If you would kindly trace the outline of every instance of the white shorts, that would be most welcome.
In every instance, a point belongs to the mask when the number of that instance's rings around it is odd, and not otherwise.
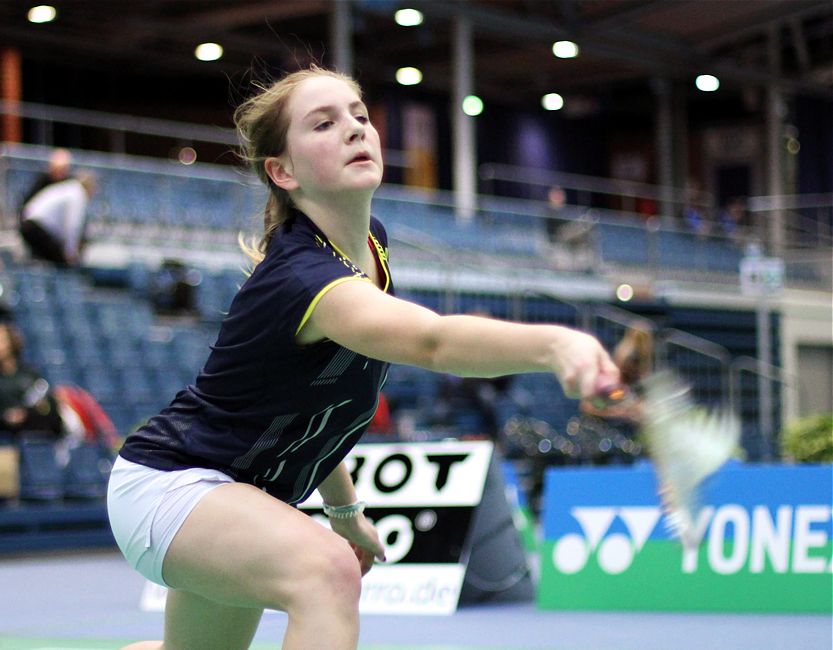
[[[163,471],[143,466],[118,457],[114,465],[109,479],[107,505],[111,528],[118,545],[130,565],[150,581],[167,587],[162,574],[163,562],[170,543],[190,513],[204,495],[222,484],[235,482],[232,478],[220,471],[200,468],[172,471]]]

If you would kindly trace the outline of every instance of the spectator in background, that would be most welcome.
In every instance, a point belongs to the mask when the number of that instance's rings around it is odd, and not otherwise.
[[[201,276],[199,272],[193,269],[189,269],[182,261],[171,259],[164,259],[160,268],[151,279],[150,290],[150,298],[156,313],[161,316],[194,316],[199,314],[196,302],[196,291],[201,281]]]
[[[378,402],[377,408],[372,419],[367,428],[367,433],[372,434],[376,434],[382,436],[394,436],[395,429],[391,414],[390,406],[384,393],[380,392]]]
[[[49,261],[63,267],[78,265],[83,245],[83,236],[87,208],[89,200],[96,191],[95,177],[89,173],[80,173],[78,177],[51,184],[35,194],[23,207],[20,232],[33,257]]]
[[[564,218],[563,214],[565,209],[567,199],[565,190],[559,186],[553,186],[548,192],[548,203],[550,215],[546,220],[546,227],[548,236],[550,242],[556,242],[559,238],[559,230],[563,223]]]
[[[657,216],[658,212],[658,207],[657,203],[654,199],[647,197],[636,197],[635,208],[637,213],[646,220]]]
[[[0,428],[15,434],[24,431],[32,431],[47,432],[59,438],[63,432],[63,424],[56,401],[50,390],[48,382],[37,372],[22,362],[23,338],[17,328],[10,322],[0,322]]]
[[[744,199],[737,197],[732,197],[718,213],[717,222],[722,234],[733,240],[739,240],[741,237],[741,228],[745,225],[746,217],[746,205]]]
[[[53,151],[49,158],[47,170],[38,175],[35,181],[26,193],[21,203],[21,213],[23,207],[32,197],[43,189],[50,185],[69,179],[72,160],[70,152],[67,149],[59,148]]]
[[[499,421],[497,405],[497,401],[508,393],[512,380],[511,376],[504,376],[488,378],[470,377],[459,378],[448,374],[443,380],[438,397],[446,412],[445,417],[453,427],[456,423],[455,416],[461,413],[477,414],[477,433],[488,436],[496,444],[501,445],[502,422]]]
[[[709,223],[705,217],[703,211],[698,207],[687,203],[683,208],[682,215],[686,226],[699,237],[704,237],[709,234],[710,228]]]
[[[689,184],[685,193],[685,202],[682,209],[682,218],[685,225],[699,237],[704,237],[708,235],[711,229],[711,224],[705,213],[700,189],[697,181],[689,180]]]
[[[653,346],[652,323],[647,322],[637,322],[628,328],[620,341],[615,348],[612,354],[613,361],[620,369],[622,383],[628,385],[636,385],[640,382],[650,373],[653,366]]]
[[[447,425],[454,427],[458,425],[458,415],[463,414],[471,414],[476,416],[475,431],[464,431],[461,433],[475,433],[487,436],[491,440],[500,448],[503,448],[502,432],[504,423],[500,421],[498,405],[499,400],[509,394],[513,379],[511,375],[492,377],[459,377],[447,374],[443,376],[439,390],[438,399],[435,407],[440,418]],[[475,317],[490,318],[488,311],[475,311],[470,314]]]
[[[638,393],[640,389],[640,382],[649,375],[653,367],[654,348],[653,325],[648,321],[637,321],[626,330],[622,338],[613,350],[611,357],[619,369],[622,384],[630,387]],[[591,400],[585,399],[581,403],[581,410],[584,414],[630,422],[638,420],[640,416],[638,404],[629,403],[601,408],[595,407]]]
[[[593,249],[593,230],[597,221],[590,211],[579,211],[576,206],[567,205],[567,195],[564,189],[555,185],[548,191],[548,214],[546,220],[547,239],[551,247],[550,253],[555,264],[560,268],[585,271],[592,269],[595,265]]]
[[[589,453],[594,464],[625,463],[632,462],[644,452],[639,433],[639,424],[643,416],[641,399],[625,399],[620,402],[603,406],[591,399],[582,399],[580,403],[580,416],[577,421],[579,429],[572,434],[580,443],[583,453]],[[653,324],[648,320],[632,322],[611,354],[614,363],[620,368],[621,383],[629,388],[638,398],[642,393],[642,381],[652,372],[654,352]]]
[[[121,443],[118,433],[114,425],[94,396],[84,389],[73,385],[55,385],[54,393],[64,427],[64,432],[71,443],[76,445],[83,443],[100,445],[104,448],[115,451]]]

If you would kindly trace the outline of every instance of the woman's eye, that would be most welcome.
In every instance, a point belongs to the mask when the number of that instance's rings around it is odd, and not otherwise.
[[[315,130],[318,131],[326,130],[330,126],[334,123],[333,122],[328,120],[320,123],[315,127]]]
[[[369,117],[365,115],[358,115],[354,118],[358,121],[363,124],[365,124],[369,123]]]

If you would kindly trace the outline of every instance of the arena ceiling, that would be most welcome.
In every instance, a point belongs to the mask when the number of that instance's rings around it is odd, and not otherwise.
[[[613,88],[646,83],[658,77],[684,81],[705,72],[717,75],[727,87],[762,87],[774,81],[788,91],[833,97],[833,3],[829,0],[409,0],[352,0],[354,70],[364,85],[391,84],[397,67],[417,66],[424,72],[423,90],[447,92],[452,82],[452,26],[456,16],[468,17],[474,28],[476,92],[485,98],[498,98],[505,103],[535,102],[545,91],[585,97],[600,87]],[[77,65],[90,69],[152,70],[180,76],[184,84],[220,71],[229,78],[257,67],[288,71],[313,60],[328,62],[332,49],[328,44],[334,3],[351,0],[54,0],[59,19],[47,25],[26,22],[26,2],[0,1],[0,46],[16,46],[27,60]],[[401,28],[392,21],[394,9],[409,5],[425,12],[425,22],[419,27]],[[226,55],[217,62],[195,61],[194,46],[203,41],[222,43]],[[578,59],[556,59],[550,51],[553,40],[575,40],[582,50]],[[772,67],[773,52],[780,63]]]

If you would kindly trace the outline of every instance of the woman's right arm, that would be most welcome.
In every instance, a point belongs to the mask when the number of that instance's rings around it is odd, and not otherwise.
[[[439,315],[424,307],[390,296],[366,281],[349,281],[333,287],[320,299],[305,327],[304,338],[326,337],[365,356],[461,376],[489,377],[532,372],[553,372],[569,397],[586,397],[597,393],[599,389],[619,382],[619,372],[599,342],[589,334],[562,326],[516,323],[469,315]]]

